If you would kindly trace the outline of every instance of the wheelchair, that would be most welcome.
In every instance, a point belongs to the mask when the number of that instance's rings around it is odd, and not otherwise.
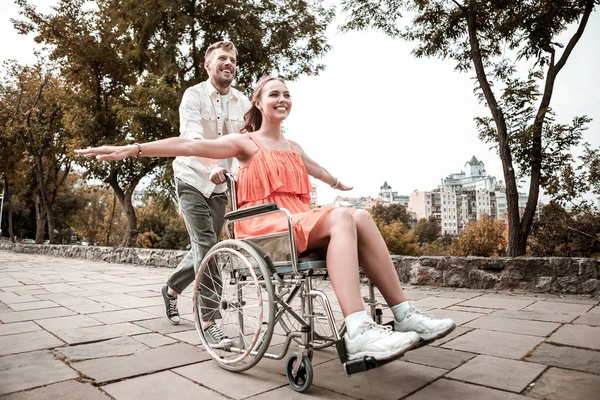
[[[342,319],[337,321],[326,293],[319,286],[328,280],[325,259],[321,257],[297,257],[291,213],[275,204],[266,204],[236,210],[235,179],[229,176],[232,211],[225,215],[225,226],[228,239],[219,242],[208,252],[202,261],[195,279],[193,291],[193,312],[196,326],[205,349],[219,366],[229,371],[240,372],[250,369],[264,357],[277,360],[284,359],[293,341],[299,350],[289,356],[285,364],[286,377],[290,386],[297,392],[305,392],[311,387],[313,379],[312,357],[314,351],[334,345],[346,375],[350,375],[375,368],[394,360],[377,360],[373,357],[351,360],[347,358],[343,336],[345,330]],[[235,238],[233,226],[235,222],[250,218],[257,218],[274,213],[282,213],[287,217],[288,231],[239,240]],[[233,341],[230,345],[217,348],[208,344],[202,325],[203,316],[216,311],[221,317],[218,322],[225,333]],[[374,286],[369,283],[369,296],[363,299],[376,323],[382,324],[382,311],[375,298]],[[285,336],[281,352],[269,353],[270,342],[278,325]]]

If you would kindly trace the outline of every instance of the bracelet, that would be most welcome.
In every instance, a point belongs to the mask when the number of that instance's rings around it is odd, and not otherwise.
[[[336,180],[335,184],[331,185],[331,188],[336,189],[340,182],[338,178],[335,178]]]
[[[137,155],[134,156],[136,157],[140,157],[142,155],[142,151],[141,144],[137,143],[133,143],[138,147],[138,151]]]

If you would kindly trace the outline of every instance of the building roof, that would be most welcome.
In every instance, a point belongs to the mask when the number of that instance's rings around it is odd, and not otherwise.
[[[467,164],[474,165],[476,165],[480,163],[480,161],[473,155],[472,159],[471,160],[467,162]]]

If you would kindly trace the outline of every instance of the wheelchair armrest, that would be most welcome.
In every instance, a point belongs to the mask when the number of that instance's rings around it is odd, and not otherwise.
[[[235,220],[242,219],[263,214],[268,213],[279,210],[279,207],[274,203],[266,203],[268,204],[263,204],[246,208],[236,210],[225,214],[225,219],[230,220]]]

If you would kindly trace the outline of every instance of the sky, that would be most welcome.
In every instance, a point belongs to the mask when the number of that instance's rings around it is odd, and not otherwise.
[[[370,31],[339,33],[337,29],[343,20],[338,17],[329,29],[329,42],[333,49],[321,60],[326,67],[318,76],[304,77],[288,84],[293,100],[292,112],[285,124],[287,137],[298,142],[311,157],[344,183],[355,188],[349,192],[335,191],[322,182],[317,182],[318,204],[328,204],[337,196],[376,196],[385,180],[397,193],[409,195],[415,190],[433,190],[450,173],[460,172],[473,156],[484,162],[488,174],[503,180],[501,161],[490,145],[479,141],[474,118],[478,116],[490,116],[489,110],[479,103],[473,93],[473,74],[455,72],[453,60],[417,59],[410,53],[416,44],[396,39],[391,39],[380,33]],[[568,123],[575,116],[587,115],[594,118],[583,138],[597,148],[600,144],[600,10],[592,14],[585,32],[557,79],[551,105],[559,122]],[[3,11],[0,20],[0,35],[3,39],[0,49],[0,60],[15,59],[22,63],[33,63],[36,46],[32,36],[17,35],[9,19],[18,17],[18,8],[9,0],[1,0]],[[30,0],[42,12],[48,12],[56,0]]]

